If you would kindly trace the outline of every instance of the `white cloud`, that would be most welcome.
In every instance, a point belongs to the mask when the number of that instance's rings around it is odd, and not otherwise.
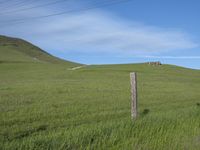
[[[0,33],[18,36],[28,39],[37,44],[43,48],[48,50],[61,50],[65,52],[75,51],[83,53],[94,53],[99,52],[115,54],[119,55],[120,54],[126,55],[133,54],[139,54],[160,53],[164,52],[169,51],[194,48],[198,46],[189,36],[183,32],[177,30],[163,29],[158,27],[154,27],[133,22],[118,18],[107,13],[99,11],[98,12],[92,11],[87,11],[89,12],[76,13],[60,16],[55,17],[28,23],[29,24],[21,24],[11,27],[0,29]],[[37,10],[37,15],[41,11],[44,15],[44,12],[49,13],[49,10],[43,10]]]
[[[200,56],[139,56],[136,58],[153,58],[166,59],[200,59]]]

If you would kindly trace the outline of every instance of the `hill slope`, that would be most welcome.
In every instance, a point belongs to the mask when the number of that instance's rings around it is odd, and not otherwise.
[[[39,62],[58,63],[63,63],[71,65],[76,65],[76,63],[71,62],[62,60],[51,55],[46,52],[38,47],[26,41],[21,39],[8,37],[4,36],[0,36],[0,62]]]
[[[174,150],[184,149],[199,150],[200,144],[199,140],[200,130],[200,71],[192,70],[168,65],[164,65],[157,67],[144,64],[89,66],[76,70],[68,70],[64,65],[53,65],[49,63],[2,63],[0,66],[0,149],[10,150],[17,149],[32,150],[37,149],[41,150],[52,149],[58,149],[62,150],[71,149],[89,149],[102,150],[106,149],[121,150],[136,150],[140,149],[159,150],[167,149]],[[139,119],[132,121],[130,115],[130,84],[129,73],[134,71],[138,73],[138,93]]]
[[[23,149],[35,150],[58,149],[62,150],[71,149],[89,149],[102,150],[106,149],[121,150],[140,150],[144,149],[153,150],[180,150],[184,149],[199,150],[200,144],[200,70],[193,70],[170,65],[153,66],[146,64],[106,65],[88,66],[75,70],[67,69],[64,61],[58,59],[52,56],[32,45],[22,40],[4,37],[1,37],[0,55],[1,61],[13,63],[0,63],[0,149],[4,150]],[[130,72],[137,72],[138,82],[138,97],[139,117],[135,120],[131,120],[130,113],[130,80],[129,76]],[[26,63],[28,62],[48,62],[46,63]]]

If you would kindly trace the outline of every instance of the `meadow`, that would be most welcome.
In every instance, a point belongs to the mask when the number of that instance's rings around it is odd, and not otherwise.
[[[102,150],[106,149],[139,150],[180,150],[184,149],[189,150],[199,150],[200,144],[200,71],[170,65],[152,66],[145,64],[105,65],[93,65],[75,70],[68,69],[78,65],[57,64],[38,62],[2,62],[0,65],[0,149],[13,150],[32,150],[36,149],[47,150],[88,149]],[[135,120],[131,120],[130,105],[130,82],[129,75],[132,71],[137,72],[138,78],[138,95],[139,117]]]

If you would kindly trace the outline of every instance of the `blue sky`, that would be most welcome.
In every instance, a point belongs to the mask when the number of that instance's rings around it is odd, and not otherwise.
[[[82,1],[74,0],[70,0],[63,2],[52,4],[57,0],[39,1],[32,1],[30,0],[23,4],[23,1],[13,0],[9,2],[1,3],[4,0],[0,0],[0,34],[23,38],[37,45],[52,54],[65,59],[87,64],[129,63],[133,63],[151,61],[161,61],[162,63],[173,64],[191,68],[200,69],[200,21],[199,17],[200,11],[200,1],[196,0],[167,0],[163,1],[159,0],[132,0],[127,2],[105,7],[83,11],[78,11],[81,9],[89,8],[95,4],[101,4],[103,1],[89,0]],[[29,18],[63,12],[64,11],[72,11],[66,14],[39,19],[29,19]],[[22,19],[24,23],[13,21]],[[44,7],[45,3],[50,5]],[[36,6],[42,7],[32,8]]]

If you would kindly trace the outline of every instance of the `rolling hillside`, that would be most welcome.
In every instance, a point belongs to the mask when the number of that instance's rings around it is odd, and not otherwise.
[[[83,150],[87,149],[104,150],[108,149],[117,150],[180,150],[184,149],[189,150],[199,150],[200,144],[200,71],[169,65],[154,66],[146,64],[103,65],[93,65],[75,70],[70,70],[64,65],[62,61],[49,55],[26,42],[19,40],[1,37],[1,44],[0,55],[1,61],[7,62],[11,61],[13,63],[0,63],[0,149],[5,150],[36,150],[52,150],[56,149],[65,150]],[[130,111],[130,82],[129,75],[132,71],[137,72],[138,78],[138,94],[139,118],[135,120],[131,120]],[[38,62],[34,58],[35,57],[42,62],[51,62],[49,63],[25,63],[28,62]],[[30,49],[32,53],[27,53],[26,49]],[[18,46],[12,45],[16,42]]]
[[[51,55],[44,51],[38,47],[26,41],[21,39],[8,37],[4,36],[0,36],[0,61],[1,63],[6,62],[16,62],[14,63],[21,62],[42,62],[58,64],[58,63],[61,64],[62,63],[70,65],[78,65],[78,64],[71,62],[62,60]]]

